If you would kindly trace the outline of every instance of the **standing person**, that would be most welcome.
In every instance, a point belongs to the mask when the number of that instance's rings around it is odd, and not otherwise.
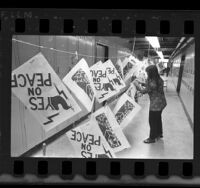
[[[145,141],[144,139],[144,143],[153,143],[158,139],[163,137],[162,122],[162,112],[163,110],[166,106],[167,105],[166,100],[164,93],[163,86],[163,81],[158,72],[158,70],[156,66],[155,65],[151,65],[147,67],[146,70],[148,77],[146,81],[146,83],[142,83],[142,84],[144,87],[145,88],[141,88],[140,85],[141,82],[139,80],[135,80],[134,83],[136,87],[136,89],[143,93],[143,94],[148,93],[150,99],[149,118],[150,131],[149,138],[148,137]]]

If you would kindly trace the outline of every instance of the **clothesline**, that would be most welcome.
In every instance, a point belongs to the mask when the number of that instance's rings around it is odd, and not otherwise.
[[[89,55],[81,54],[77,53],[77,51],[73,53],[73,52],[66,51],[62,50],[60,50],[53,48],[49,48],[44,46],[38,45],[31,43],[20,40],[13,38],[12,40],[16,42],[22,43],[28,45],[41,48],[46,49],[53,50],[59,52],[66,53],[72,55],[76,55],[77,57],[77,55],[89,57],[94,58],[92,57],[100,58],[104,58],[106,57],[96,56],[98,57]],[[130,56],[130,54],[128,55],[121,56],[115,57],[117,56],[113,57],[108,57],[111,59],[118,58],[122,58]]]

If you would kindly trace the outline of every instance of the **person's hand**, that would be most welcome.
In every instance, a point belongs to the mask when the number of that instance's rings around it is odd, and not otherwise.
[[[144,84],[145,84],[145,82],[139,78],[135,79],[139,82],[137,83]]]
[[[139,82],[134,80],[133,84],[134,84],[137,90],[140,90],[140,83]]]
[[[143,94],[139,91],[137,91],[137,97],[141,97]]]
[[[135,78],[137,79],[133,80],[140,83],[141,81],[140,82],[139,78]]]
[[[132,83],[137,87],[139,83],[138,80],[135,79]]]

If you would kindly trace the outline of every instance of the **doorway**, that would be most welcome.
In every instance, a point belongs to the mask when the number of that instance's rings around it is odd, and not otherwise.
[[[108,60],[108,46],[98,43],[96,45],[96,61],[94,62],[102,61],[102,63],[103,63]]]
[[[181,86],[182,77],[184,66],[185,59],[185,55],[184,54],[181,58],[181,60],[179,72],[178,77],[177,88],[177,92],[179,95]]]

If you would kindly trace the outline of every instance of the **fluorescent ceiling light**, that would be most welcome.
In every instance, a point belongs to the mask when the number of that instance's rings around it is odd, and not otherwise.
[[[167,63],[169,60],[167,59],[159,59],[159,62]]]
[[[162,61],[164,58],[163,53],[161,51],[157,51],[157,53],[161,59]]]
[[[183,41],[185,38],[186,37],[182,37],[180,40],[180,42],[184,42]]]
[[[159,42],[158,37],[145,37],[149,42],[153,48],[154,48],[161,59],[162,61],[164,58],[162,51],[158,51],[157,49],[161,47],[160,46]]]
[[[163,59],[163,62],[166,63],[170,60],[168,59]]]
[[[153,48],[160,48],[160,46],[159,42],[158,37],[145,37],[149,42]]]

